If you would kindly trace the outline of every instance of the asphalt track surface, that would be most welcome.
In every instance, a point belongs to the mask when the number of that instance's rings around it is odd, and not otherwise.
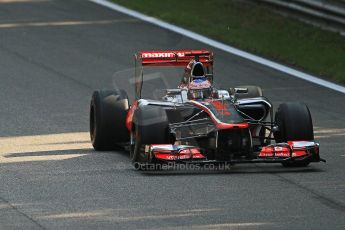
[[[292,77],[156,27],[86,1],[0,1],[0,197],[0,229],[217,229],[345,229],[345,154],[344,150],[345,134],[345,95]],[[91,148],[88,135],[88,108],[93,89],[112,87],[114,73],[131,68],[133,64],[132,54],[140,50],[202,48],[214,50],[216,59],[216,80],[228,86],[251,84],[262,86],[265,95],[277,105],[282,102],[299,100],[308,104],[313,116],[316,138],[320,143],[322,156],[328,163],[313,164],[303,169],[284,168],[279,165],[238,165],[228,170],[173,170],[157,172],[141,172],[133,170],[127,153],[123,151],[111,152],[96,152]]]

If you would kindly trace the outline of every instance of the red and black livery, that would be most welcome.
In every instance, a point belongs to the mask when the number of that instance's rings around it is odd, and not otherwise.
[[[186,87],[196,73],[201,71],[203,76],[213,85],[213,53],[206,50],[169,50],[167,51],[158,51],[140,52],[135,55],[135,62],[134,85],[135,99],[130,105],[127,93],[123,90],[99,90],[94,92],[91,103],[90,112],[90,128],[91,140],[95,150],[110,150],[122,144],[129,147],[131,162],[141,164],[155,164],[171,162],[204,164],[205,163],[281,163],[285,166],[306,166],[311,162],[325,161],[319,157],[319,144],[314,141],[313,126],[310,112],[306,104],[294,102],[280,104],[274,115],[272,103],[263,95],[261,88],[257,86],[241,86],[224,89],[212,88],[212,94],[207,98],[195,100],[189,98]],[[142,93],[145,77],[144,71],[145,67],[185,67],[174,89],[166,89],[164,97],[153,99],[144,97]]]

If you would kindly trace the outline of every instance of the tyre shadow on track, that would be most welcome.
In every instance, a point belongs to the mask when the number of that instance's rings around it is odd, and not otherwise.
[[[318,168],[311,167],[301,168],[292,168],[294,169],[284,168],[281,165],[273,167],[256,167],[258,166],[250,167],[239,167],[233,168],[226,170],[219,170],[215,169],[211,170],[200,169],[196,170],[185,170],[171,169],[159,171],[140,171],[141,174],[149,176],[170,176],[193,175],[208,175],[231,174],[281,174],[304,173],[321,173],[325,171]]]
[[[158,170],[139,170],[134,167],[130,162],[129,156],[129,152],[124,149],[120,147],[114,151],[109,152],[105,151],[99,153],[109,153],[119,155],[122,157],[128,158],[128,167],[125,168],[133,171],[145,176],[170,176],[193,175],[208,175],[231,174],[281,174],[304,173],[321,173],[325,171],[321,168],[317,168],[317,164],[305,167],[301,167],[291,168],[284,167],[280,164],[274,164],[276,165],[268,164],[260,164],[262,165],[254,164],[238,164],[227,169],[216,167],[209,169],[202,167],[195,169],[185,169],[177,167],[171,167],[166,169]]]
[[[91,149],[71,149],[67,150],[61,150],[43,151],[38,151],[26,152],[22,152],[6,154],[4,157],[7,158],[20,157],[39,156],[43,156],[62,155],[81,154],[89,154],[93,152],[93,150]]]

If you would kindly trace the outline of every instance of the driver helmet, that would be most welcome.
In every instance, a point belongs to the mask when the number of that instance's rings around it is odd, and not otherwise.
[[[212,96],[212,86],[210,82],[211,81],[208,81],[206,77],[203,77],[195,79],[189,83],[188,88],[188,99],[191,100],[199,100],[209,98]]]

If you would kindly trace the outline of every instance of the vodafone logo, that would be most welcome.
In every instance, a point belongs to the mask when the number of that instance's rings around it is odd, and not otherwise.
[[[281,151],[286,150],[281,147],[275,147],[275,151]]]
[[[176,57],[176,55],[179,57],[183,57],[186,55],[183,53],[179,52],[175,53],[171,52],[147,52],[145,53],[141,53],[141,57],[144,58],[172,58]]]

